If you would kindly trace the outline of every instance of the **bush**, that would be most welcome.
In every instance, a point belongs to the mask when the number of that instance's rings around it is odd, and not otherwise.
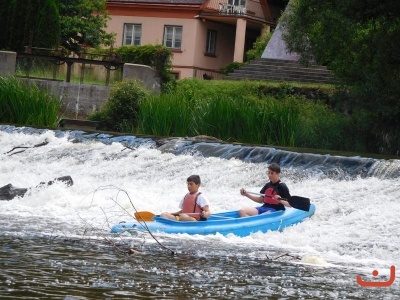
[[[226,75],[233,72],[234,70],[238,69],[242,66],[246,64],[247,63],[233,62],[232,62],[220,70],[222,74]]]
[[[341,113],[335,112],[330,109],[328,105],[320,101],[305,101],[303,104],[300,124],[302,133],[296,146],[301,147],[324,149],[365,152],[366,148],[363,145],[362,135],[358,134],[354,123],[351,118]]]
[[[252,46],[254,47],[246,52],[246,56],[247,60],[253,60],[261,57],[269,41],[272,36],[272,33],[266,33],[266,31],[264,31],[265,33],[259,36]]]
[[[109,99],[105,104],[100,111],[95,112],[88,117],[89,120],[100,122],[99,129],[104,130],[127,132],[132,132],[137,127],[138,121],[138,114],[141,101],[150,96],[150,92],[144,88],[140,82],[135,80],[130,80],[118,83],[115,88],[111,91]]]

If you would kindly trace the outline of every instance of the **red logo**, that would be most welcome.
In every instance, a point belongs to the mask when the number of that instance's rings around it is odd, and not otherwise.
[[[390,277],[388,281],[366,281],[362,280],[361,276],[357,276],[356,278],[357,282],[360,286],[367,287],[388,287],[394,283],[395,279],[395,266],[392,265],[390,268]],[[372,274],[375,278],[379,274],[377,270],[373,270]]]

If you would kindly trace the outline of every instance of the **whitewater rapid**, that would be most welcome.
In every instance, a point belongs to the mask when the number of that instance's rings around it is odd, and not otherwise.
[[[257,162],[246,161],[238,156],[227,157],[224,151],[218,156],[205,155],[195,147],[178,152],[160,150],[151,139],[142,139],[132,147],[117,141],[104,142],[89,138],[77,138],[77,132],[42,130],[26,132],[20,128],[3,127],[0,131],[0,186],[10,183],[17,187],[32,187],[24,197],[0,202],[1,234],[22,236],[39,235],[80,237],[89,229],[93,238],[109,234],[110,226],[121,221],[130,221],[134,210],[158,213],[166,211],[176,211],[180,200],[186,193],[186,177],[197,173],[202,179],[201,191],[210,199],[212,212],[228,211],[255,204],[238,193],[242,187],[250,191],[258,192],[268,178],[266,172],[269,161]],[[277,249],[275,253],[289,252],[304,258],[311,257],[311,263],[317,263],[327,268],[352,269],[368,278],[374,269],[379,269],[381,275],[388,276],[391,264],[400,267],[400,223],[397,218],[400,207],[400,183],[398,175],[399,160],[367,160],[364,174],[356,174],[340,162],[349,161],[348,157],[333,157],[338,163],[338,169],[333,163],[328,170],[319,162],[327,159],[315,159],[315,154],[310,154],[310,164],[283,163],[281,179],[289,186],[292,195],[308,197],[316,206],[316,213],[312,218],[281,232],[256,233],[244,238],[232,236],[196,236],[180,235],[172,238],[184,241],[205,241],[218,249],[223,244],[231,248],[239,249],[237,255],[242,255],[242,249],[246,249],[246,255],[258,257],[261,247]],[[74,186],[68,187],[60,182],[42,189],[35,188],[39,182],[51,180],[68,174],[74,179]],[[22,146],[20,153],[7,153],[13,148]],[[384,166],[391,169],[390,173],[383,172]],[[38,147],[32,147],[44,142],[48,144]],[[398,281],[394,293],[399,293]],[[354,284],[356,278],[348,278]],[[212,143],[208,148],[216,148]],[[357,156],[354,160],[364,160]],[[302,162],[308,160],[304,155]]]

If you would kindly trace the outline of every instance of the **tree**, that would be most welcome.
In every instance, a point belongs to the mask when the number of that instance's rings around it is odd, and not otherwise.
[[[360,128],[364,128],[370,135],[369,142],[369,150],[390,153],[395,153],[400,150],[400,102],[398,98],[400,91],[400,58],[398,51],[400,44],[400,2],[391,0],[292,0],[288,8],[281,18],[281,25],[283,29],[283,36],[289,51],[298,53],[303,61],[315,60],[317,63],[325,65],[333,72],[340,83],[350,91],[347,106],[352,108],[354,119],[358,119]]]
[[[10,1],[2,0],[0,4],[0,24],[3,29],[0,39],[0,49],[4,49],[18,51],[23,51],[25,46],[31,45],[37,47],[45,47],[50,48],[58,45],[60,30],[58,8],[55,0],[12,0]]]
[[[59,12],[58,6],[55,0],[49,1],[40,1],[41,3],[37,10],[32,12],[32,14],[35,13],[38,15],[38,19],[36,23],[35,30],[37,34],[34,37],[35,46],[39,47],[50,48],[59,46],[60,31]]]
[[[108,34],[105,30],[109,16],[106,10],[106,0],[58,0],[60,9],[61,36],[61,40],[60,44],[70,50],[79,54],[85,47],[96,47],[102,44],[109,45],[113,42],[114,34]]]

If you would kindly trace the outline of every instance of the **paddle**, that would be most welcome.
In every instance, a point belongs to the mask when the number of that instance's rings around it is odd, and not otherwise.
[[[135,212],[134,215],[135,219],[139,221],[150,222],[148,221],[153,221],[153,219],[156,215],[150,212],[146,211],[142,211],[138,212]]]
[[[154,213],[146,211],[140,211],[134,213],[135,220],[147,222],[154,221],[154,217],[156,216]],[[217,218],[228,219],[232,219],[231,217],[219,216],[213,215],[213,217]],[[189,215],[199,214],[200,213],[185,213]]]
[[[310,199],[308,198],[297,196],[291,196],[291,198],[290,199],[280,198],[280,200],[285,200],[289,203],[291,207],[301,210],[305,211],[309,211],[310,205]],[[267,195],[264,194],[251,192],[247,192],[247,193],[260,196],[265,196]],[[267,196],[268,197],[269,197],[273,198],[271,196]]]

